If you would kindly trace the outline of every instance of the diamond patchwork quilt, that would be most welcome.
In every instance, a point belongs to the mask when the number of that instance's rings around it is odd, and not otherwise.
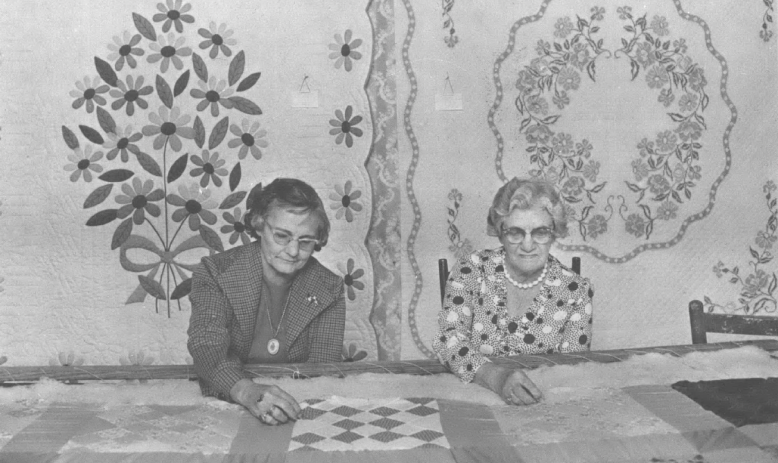
[[[419,447],[430,448],[450,448],[444,433],[440,421],[440,411],[436,400],[431,398],[390,399],[384,400],[352,399],[350,400],[334,397],[327,400],[308,400],[300,420],[295,424],[288,450],[383,450],[410,449]]]

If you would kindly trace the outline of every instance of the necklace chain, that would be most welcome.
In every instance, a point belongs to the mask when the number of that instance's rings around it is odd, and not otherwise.
[[[291,289],[290,287],[282,313],[282,315],[279,321],[278,327],[274,328],[272,320],[270,313],[269,306],[271,304],[266,304],[266,311],[270,325],[271,329],[273,332],[273,337],[276,338],[281,327],[289,302],[291,295]]]
[[[277,328],[274,329],[272,319],[270,313],[270,305],[269,303],[265,305],[266,309],[266,313],[270,324],[271,330],[273,333],[273,338],[276,338],[280,329],[290,300],[291,294],[291,287],[290,285],[289,290],[279,323]],[[265,289],[267,289],[268,297],[268,302],[271,302],[269,286],[266,281],[263,281],[263,294]],[[264,256],[260,256],[264,265]]]
[[[507,280],[512,284],[517,287],[521,289],[528,289],[533,287],[537,285],[544,279],[547,272],[547,268],[548,264],[546,263],[539,277],[535,280],[531,282],[527,283],[520,283],[513,279],[510,275],[506,264],[504,274]]]

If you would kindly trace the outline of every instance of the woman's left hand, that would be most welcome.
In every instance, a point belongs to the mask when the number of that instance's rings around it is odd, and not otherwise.
[[[502,397],[508,404],[521,405],[530,405],[539,402],[542,398],[542,394],[538,387],[529,379],[523,371],[519,370],[514,370],[506,379],[502,389]]]
[[[522,405],[528,405],[533,404],[541,400],[542,394],[538,387],[529,379],[523,371],[497,365],[491,362],[487,362],[480,367],[476,372],[475,377],[475,382],[480,385],[489,389],[500,396],[507,404]]]

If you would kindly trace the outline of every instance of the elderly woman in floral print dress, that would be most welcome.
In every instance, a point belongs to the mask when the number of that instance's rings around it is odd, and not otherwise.
[[[439,330],[432,345],[440,361],[465,382],[474,382],[497,393],[509,404],[524,405],[534,403],[541,399],[542,393],[522,371],[496,365],[488,359],[493,356],[584,351],[591,347],[593,289],[588,279],[579,276],[550,255],[549,251],[556,237],[567,236],[565,207],[553,185],[542,180],[514,178],[499,189],[488,214],[487,233],[498,238],[502,244],[500,248],[477,251],[457,262],[449,275],[442,309],[439,315]]]

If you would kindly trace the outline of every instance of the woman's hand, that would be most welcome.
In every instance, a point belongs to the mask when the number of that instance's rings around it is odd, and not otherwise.
[[[253,415],[265,424],[274,425],[285,423],[289,420],[297,420],[301,409],[296,400],[290,395],[275,385],[264,385],[255,383],[250,379],[242,379],[232,387],[230,394],[233,401],[242,405]]]
[[[537,387],[526,375],[523,371],[516,369],[512,369],[496,365],[490,362],[483,365],[477,370],[475,377],[476,383],[491,390],[500,396],[507,404],[522,405],[529,405],[538,402],[542,397],[542,393]]]
[[[537,387],[526,375],[522,370],[513,370],[511,374],[507,377],[501,390],[501,396],[508,404],[521,405],[528,405],[536,403],[542,398],[542,393]]]

